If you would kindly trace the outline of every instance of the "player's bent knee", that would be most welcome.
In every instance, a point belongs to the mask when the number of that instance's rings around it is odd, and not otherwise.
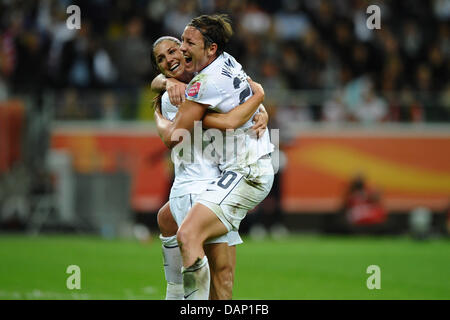
[[[177,240],[180,242],[187,244],[199,244],[205,239],[202,239],[201,229],[200,231],[195,225],[183,223],[179,228],[177,232]]]
[[[158,213],[157,214],[157,222],[159,229],[165,228],[164,227],[165,223],[164,222],[164,215],[162,209],[163,208],[159,209]]]
[[[182,226],[177,232],[177,241],[179,244],[181,249],[189,247],[191,245],[192,245],[194,238],[192,232],[190,232],[184,228]]]
[[[163,206],[163,207],[159,209],[157,216],[157,223],[160,231],[164,236],[168,236],[175,235],[177,231],[178,227],[174,219],[173,218],[171,213],[166,206]]]

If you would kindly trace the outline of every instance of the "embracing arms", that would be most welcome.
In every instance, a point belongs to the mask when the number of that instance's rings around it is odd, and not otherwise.
[[[173,121],[169,121],[163,117],[159,109],[155,109],[155,121],[161,138],[166,145],[171,148],[179,142],[178,140],[172,141],[172,137],[177,129],[183,129],[192,130],[195,121],[203,120],[204,127],[213,128],[217,128],[222,130],[229,129],[235,129],[246,123],[252,116],[259,107],[261,111],[255,117],[255,124],[252,128],[257,132],[258,136],[264,132],[268,121],[267,113],[261,104],[264,98],[264,89],[258,84],[250,80],[249,81],[254,94],[244,103],[236,107],[226,114],[212,113],[206,112],[208,105],[203,105],[186,99],[179,107],[178,111]]]
[[[187,84],[173,78],[166,78],[163,74],[159,74],[158,76],[154,78],[151,84],[151,88],[153,91],[160,92],[167,91],[171,104],[178,106],[185,101],[185,92]]]
[[[208,128],[216,128],[221,130],[232,129],[236,129],[240,127],[246,123],[253,115],[261,105],[265,113],[264,107],[260,104],[256,104],[258,100],[264,100],[264,91],[261,85],[249,79],[249,83],[251,86],[253,92],[253,96],[255,99],[248,99],[247,102],[237,106],[227,113],[222,113],[208,112],[205,116],[203,120],[203,127]]]

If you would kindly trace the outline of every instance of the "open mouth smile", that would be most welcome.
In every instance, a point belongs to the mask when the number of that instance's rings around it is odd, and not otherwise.
[[[172,70],[172,72],[176,70],[179,66],[181,64],[177,63],[173,65],[170,69],[171,72]]]
[[[192,57],[184,56],[186,63],[190,63],[192,61]]]

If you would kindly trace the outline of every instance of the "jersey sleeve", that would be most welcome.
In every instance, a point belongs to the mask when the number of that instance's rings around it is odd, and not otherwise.
[[[202,76],[197,76],[190,82],[186,89],[186,99],[202,104],[211,106],[209,108],[214,108],[222,102],[223,96],[222,92],[217,87],[214,80],[210,78]]]
[[[162,97],[161,100],[161,110],[163,117],[171,121],[174,119],[178,110],[177,108],[170,103],[169,97],[167,92],[165,92]]]

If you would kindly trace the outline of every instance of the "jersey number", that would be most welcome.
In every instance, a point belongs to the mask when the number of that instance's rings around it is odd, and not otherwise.
[[[251,90],[248,84],[244,90],[240,92],[239,99],[239,104],[243,104],[244,103],[246,98],[251,94]],[[239,89],[241,85],[242,81],[238,78],[240,77],[235,77],[233,81],[233,85],[235,89]]]
[[[244,103],[246,98],[251,94],[251,91],[249,86],[247,86],[246,89],[245,89],[240,93],[239,97],[240,101],[239,104],[243,104]]]
[[[224,189],[227,189],[233,182],[236,179],[237,175],[235,172],[230,171],[226,171],[219,181],[217,183],[218,186]],[[228,178],[229,177],[230,177],[229,180]],[[224,183],[225,181],[227,182],[225,183]],[[228,179],[228,181],[225,180],[227,180]]]

